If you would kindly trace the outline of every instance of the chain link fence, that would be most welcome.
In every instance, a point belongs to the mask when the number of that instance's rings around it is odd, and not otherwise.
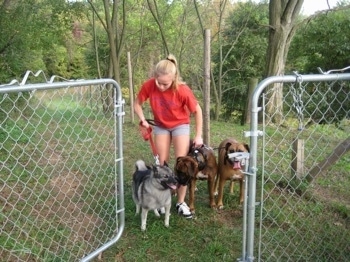
[[[316,75],[272,77],[260,83],[254,95],[251,137],[252,155],[250,171],[254,176],[249,176],[248,210],[254,210],[248,214],[247,239],[247,255],[244,261],[350,261],[350,135],[350,74],[322,74]],[[283,103],[276,103],[276,97],[280,98]],[[258,129],[263,136],[258,138]]]
[[[123,179],[121,121],[123,113],[122,102],[118,85],[112,80],[91,80],[89,81],[50,82],[41,84],[19,84],[15,82],[9,85],[0,86],[0,194],[1,212],[0,216],[1,232],[0,240],[1,244],[0,255],[2,261],[78,261],[91,254],[95,256],[117,240],[123,231],[124,221]],[[111,94],[110,98],[114,106],[110,111],[104,106],[107,93]]]
[[[13,83],[0,87],[0,205],[1,243],[0,256],[2,261],[88,261],[119,240],[124,228],[124,210],[122,134],[123,103],[118,85],[113,80],[68,81],[56,83],[51,81],[39,84]],[[247,216],[243,224],[242,261],[350,261],[350,194],[348,189],[350,185],[350,136],[350,74],[325,74],[320,75],[272,77],[261,82],[253,95],[251,113],[251,129],[247,135],[251,137],[251,151],[247,176],[248,195],[245,205]],[[273,97],[279,97],[282,103],[275,102]]]

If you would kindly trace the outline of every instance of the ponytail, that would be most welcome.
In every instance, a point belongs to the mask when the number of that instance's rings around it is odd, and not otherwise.
[[[181,79],[178,67],[177,61],[174,55],[170,54],[165,58],[167,59],[162,60],[157,64],[155,68],[154,75],[156,77],[160,75],[170,74],[174,76],[174,78],[173,83],[171,87],[174,91],[177,90],[178,85],[183,83]]]

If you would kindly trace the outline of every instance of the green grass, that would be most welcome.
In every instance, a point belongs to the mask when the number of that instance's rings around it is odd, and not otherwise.
[[[0,240],[6,249],[17,250],[23,260],[52,261],[70,261],[72,256],[82,257],[87,251],[99,247],[104,243],[106,235],[113,236],[115,227],[114,170],[113,148],[114,132],[110,117],[68,98],[51,102],[35,109],[35,114],[24,117],[13,116],[0,131],[0,137],[4,141],[0,149],[0,160],[5,162],[0,178],[7,203],[15,207],[6,206],[0,217],[0,223],[6,224],[5,231],[15,236],[16,241],[2,234]],[[262,260],[267,261],[334,261],[345,261],[350,259],[348,241],[350,237],[349,204],[350,168],[349,154],[344,155],[328,172],[319,175],[311,183],[291,177],[290,166],[291,143],[296,137],[305,139],[306,169],[321,160],[341,141],[348,136],[347,132],[330,125],[326,126],[313,126],[301,132],[291,128],[271,126],[266,128],[265,146],[259,138],[257,201],[261,201],[260,196],[262,190],[264,203],[262,211],[262,222],[258,220],[261,206],[257,206],[255,256],[259,242],[259,227],[262,223]],[[226,184],[224,198],[225,210],[212,210],[209,206],[206,180],[197,183],[195,220],[187,220],[177,215],[173,207],[169,228],[165,228],[163,220],[154,216],[153,212],[149,213],[146,233],[140,230],[140,215],[135,216],[135,206],[131,197],[131,177],[136,159],[142,159],[149,163],[154,162],[149,142],[142,140],[136,123],[131,123],[127,114],[123,127],[123,138],[125,201],[125,229],[121,239],[103,254],[103,261],[234,261],[242,256],[242,208],[238,203],[238,185],[234,195],[230,195]],[[217,147],[224,138],[231,137],[249,144],[249,138],[244,138],[243,131],[249,131],[250,126],[242,126],[232,122],[221,122],[211,121],[210,146]],[[74,242],[70,240],[76,229],[71,221],[76,215],[87,224],[89,219],[97,223],[90,233]],[[63,198],[51,183],[55,182],[63,188],[67,173],[74,173],[73,183],[85,185],[76,187]],[[62,220],[60,207],[72,208],[73,203],[76,209],[69,209],[73,217],[66,214],[68,222]],[[12,224],[7,223],[4,215],[11,217]],[[264,152],[266,165],[261,165]],[[264,174],[264,189],[260,188],[263,181],[262,174]],[[17,200],[19,196],[27,201],[23,202]],[[174,157],[169,164],[174,165]],[[33,207],[38,214],[32,212]],[[78,208],[81,213],[75,213]],[[80,217],[82,212],[86,217]]]
[[[287,131],[283,128],[267,127],[267,143],[264,149],[260,144],[259,150],[267,151],[267,160],[269,164],[265,169],[267,180],[264,189],[264,194],[263,221],[262,236],[263,246],[261,257],[267,261],[310,261],[314,259],[320,261],[345,260],[349,259],[347,241],[350,236],[344,229],[349,227],[349,205],[332,205],[332,199],[325,199],[314,193],[314,187],[319,178],[323,182],[318,184],[325,186],[323,193],[328,194],[328,190],[334,186],[334,190],[344,192],[342,196],[349,201],[350,194],[345,192],[350,184],[348,173],[347,155],[339,161],[331,170],[346,182],[341,185],[333,185],[332,176],[320,175],[318,179],[312,183],[292,178],[290,174],[290,145],[294,138],[300,136],[306,140],[306,150],[310,150],[310,155],[307,160],[306,167],[312,166],[317,159],[321,159],[327,155],[337,143],[347,136],[346,132],[336,129],[332,126],[322,127],[315,126],[302,132],[296,131]],[[140,232],[140,216],[134,216],[134,205],[131,199],[130,182],[126,184],[126,227],[124,235],[116,245],[104,253],[105,260],[126,261],[199,261],[230,261],[235,260],[241,256],[242,239],[242,209],[238,204],[237,192],[234,196],[229,195],[227,185],[225,189],[224,201],[225,209],[220,211],[209,209],[206,187],[206,182],[199,182],[199,190],[196,194],[196,219],[189,221],[177,216],[173,209],[169,229],[164,228],[162,220],[154,217],[153,212],[149,215],[147,232]],[[126,143],[125,158],[127,174],[133,172],[133,163],[135,159],[142,158],[152,162],[150,149],[147,142],[141,143],[132,142],[138,135],[135,131],[133,125],[126,123],[125,129],[129,130],[124,138]],[[250,143],[248,139],[243,137],[243,131],[249,130],[249,126],[242,126],[228,122],[217,122],[211,121],[211,146],[216,148],[225,137],[234,137],[239,140]],[[129,160],[128,142],[130,138],[133,150],[133,157]],[[317,150],[312,149],[315,143],[308,137],[319,139]],[[261,168],[258,172],[258,184],[261,185]],[[274,168],[278,169],[275,175],[269,173]],[[258,188],[258,200],[260,200],[260,188]],[[257,237],[255,241],[257,246],[259,241]],[[258,154],[260,162],[262,154]],[[257,226],[256,235],[260,231]],[[258,215],[260,207],[256,208]],[[257,225],[259,220],[257,215]]]

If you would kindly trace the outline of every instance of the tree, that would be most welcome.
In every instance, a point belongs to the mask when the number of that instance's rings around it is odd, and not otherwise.
[[[269,40],[267,52],[266,73],[266,77],[271,76],[284,75],[285,66],[290,44],[296,31],[296,23],[299,17],[299,14],[303,4],[304,0],[270,0],[269,7]],[[283,87],[281,83],[277,83],[268,88],[273,92],[266,92],[269,94],[268,101],[266,108],[266,113],[272,122],[279,123],[283,120],[283,95],[282,91]]]
[[[269,41],[267,53],[266,73],[266,77],[270,76],[283,75],[285,71],[285,67],[290,45],[293,38],[298,28],[304,23],[310,21],[323,13],[329,11],[320,12],[315,15],[300,21],[298,20],[300,11],[304,1],[302,0],[271,0],[269,4]],[[266,108],[267,117],[269,117],[272,122],[280,123],[283,119],[282,88],[282,84],[277,83],[268,88],[273,91],[269,93],[268,102]],[[346,4],[346,0],[340,7],[335,7],[334,11],[342,10],[350,8],[350,6]]]
[[[1,34],[0,41],[0,82],[8,82],[8,81],[18,77],[28,69],[43,68],[44,66],[42,59],[41,49],[36,46],[41,42],[37,40],[41,38],[38,23],[35,18],[35,14],[34,10],[39,7],[35,0],[29,0],[22,3],[19,1],[13,1],[5,0],[0,5],[0,30]],[[27,19],[23,19],[24,16]]]
[[[103,15],[102,17],[99,11],[99,6],[91,1],[93,0],[88,0],[88,2],[97,16],[99,20],[106,32],[108,38],[109,52],[109,62],[108,73],[107,77],[115,79],[118,82],[120,82],[120,57],[123,50],[125,37],[126,25],[126,14],[125,10],[126,6],[126,0],[118,1],[113,1],[103,0],[104,17]]]
[[[292,70],[297,70],[302,73],[318,73],[317,68],[318,67],[325,71],[344,68],[350,65],[350,25],[349,21],[350,13],[350,9],[341,10],[341,9],[336,12],[323,12],[308,20],[300,26],[300,30],[298,30],[291,44],[290,53],[288,57],[288,67]]]
[[[302,73],[318,73],[317,68],[319,67],[324,71],[347,68],[350,64],[350,26],[349,21],[350,13],[350,9],[340,9],[344,6],[338,6],[336,11],[321,12],[315,16],[306,23],[302,24],[300,28],[297,32],[292,42],[288,58],[288,66],[289,70],[297,70]],[[312,102],[305,104],[305,112],[313,112],[312,115],[306,115],[309,119],[308,124],[317,123],[329,124],[334,123],[337,125],[343,119],[348,117],[350,108],[349,103],[344,103],[350,90],[350,86],[344,83],[337,82],[331,85],[319,83],[316,89],[314,85],[306,88],[305,92],[312,97]],[[318,110],[314,110],[317,106]]]
[[[219,50],[219,52],[213,52],[217,58],[212,60],[217,71],[215,72],[211,69],[211,82],[212,86],[211,89],[215,106],[214,113],[214,118],[218,121],[221,109],[223,93],[223,76],[226,74],[223,71],[223,67],[235,46],[234,43],[236,39],[231,40],[230,48],[223,53],[223,45],[229,45],[225,40],[223,34],[227,25],[226,20],[229,13],[234,9],[236,5],[231,5],[229,1],[225,0],[209,1],[197,1],[193,1],[198,19],[201,30],[203,33],[205,29],[210,28],[212,37],[211,42],[211,50]]]
[[[0,29],[1,33],[0,42],[0,82],[6,82],[12,79],[21,77],[27,70],[36,71],[40,69],[49,75],[59,75],[66,78],[80,78],[84,77],[86,66],[84,56],[84,47],[78,44],[73,34],[73,25],[81,11],[82,3],[67,3],[67,1],[47,0],[10,1],[6,0],[0,4]]]
[[[106,32],[108,39],[109,57],[109,63],[108,68],[107,77],[115,79],[119,84],[120,80],[120,60],[121,54],[123,50],[125,42],[126,20],[126,14],[125,10],[126,0],[116,1],[103,0],[104,17],[102,17],[97,7],[92,0],[88,0],[88,2],[92,8]],[[113,95],[114,91],[111,85],[106,87],[106,93],[102,93],[104,112],[113,112],[114,108],[113,99]]]
[[[220,80],[220,84],[218,90],[223,109],[221,111],[225,118],[231,118],[233,113],[239,118],[246,102],[247,79],[252,78],[261,78],[264,67],[267,45],[268,7],[268,3],[258,3],[249,2],[238,4],[236,9],[232,10],[225,22],[226,26],[222,33],[222,40],[220,48],[215,54],[213,61],[215,62],[214,73]]]

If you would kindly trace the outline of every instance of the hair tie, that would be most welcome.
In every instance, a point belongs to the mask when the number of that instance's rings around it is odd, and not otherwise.
[[[175,60],[171,59],[167,57],[166,60],[167,60],[171,62],[175,65],[176,65]]]

